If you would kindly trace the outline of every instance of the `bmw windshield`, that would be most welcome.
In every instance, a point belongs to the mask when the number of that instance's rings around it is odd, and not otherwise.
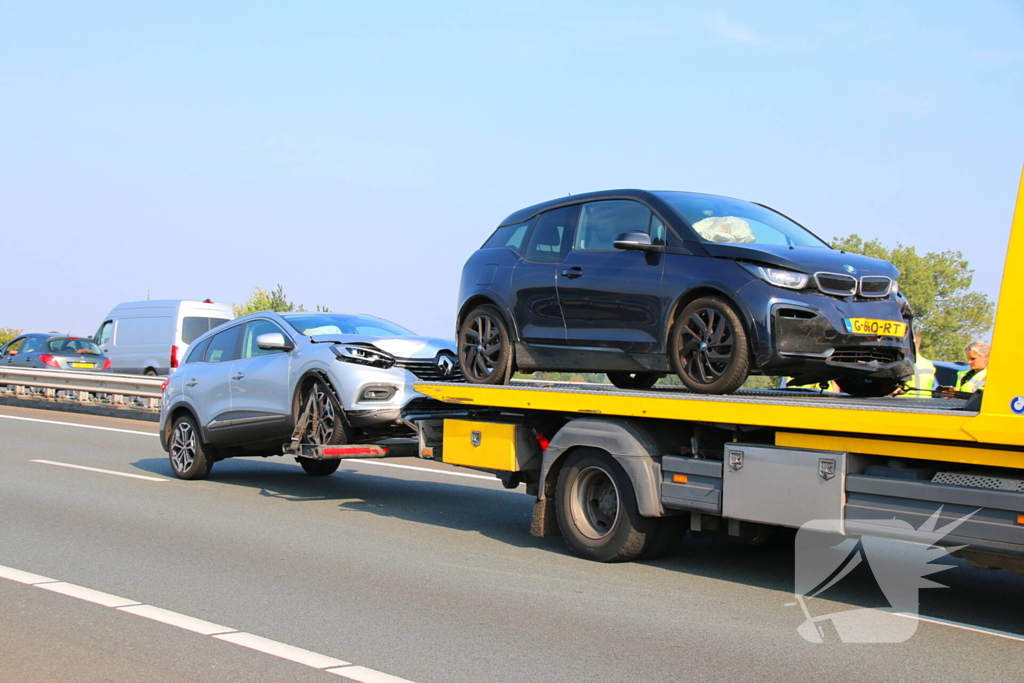
[[[414,332],[388,321],[369,316],[347,315],[324,313],[311,313],[307,314],[285,314],[281,316],[289,325],[302,335],[309,336],[340,334],[385,337],[415,336]]]
[[[741,200],[718,196],[683,192],[654,192],[656,196],[668,204],[705,241],[721,243],[735,243],[828,248],[827,244],[812,233],[781,214],[762,206]]]

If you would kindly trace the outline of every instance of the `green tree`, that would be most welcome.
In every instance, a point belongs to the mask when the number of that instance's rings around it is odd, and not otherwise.
[[[963,348],[970,341],[984,337],[991,330],[995,305],[982,293],[970,291],[974,271],[959,251],[930,252],[919,255],[915,248],[897,243],[896,248],[885,248],[878,239],[867,241],[855,234],[834,240],[832,246],[838,249],[890,261],[900,270],[899,287],[913,308],[915,328],[921,333],[923,355],[931,359],[951,361],[963,361]]]
[[[275,290],[269,292],[259,287],[255,287],[248,300],[240,305],[233,304],[232,306],[235,317],[239,317],[251,313],[263,311],[288,312],[295,311],[306,311],[302,305],[297,306],[287,299],[283,291],[283,287],[279,284]]]
[[[7,327],[0,327],[0,345],[5,344],[16,336],[21,333],[20,329],[11,328]]]

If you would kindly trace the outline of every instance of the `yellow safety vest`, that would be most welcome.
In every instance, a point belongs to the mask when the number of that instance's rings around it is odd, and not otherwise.
[[[920,398],[932,398],[931,390],[936,387],[935,367],[933,362],[918,354],[914,369],[914,374],[911,379],[907,383],[907,389],[904,393],[898,394],[899,397]]]
[[[987,367],[979,371],[965,382],[964,379],[969,370],[959,371],[957,377],[957,383],[955,389],[958,391],[972,393],[984,388],[987,371]]]

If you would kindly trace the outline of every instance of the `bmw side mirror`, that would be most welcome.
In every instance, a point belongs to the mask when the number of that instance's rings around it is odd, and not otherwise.
[[[280,332],[273,332],[259,335],[256,338],[256,344],[259,349],[264,350],[274,350],[289,351],[294,348],[294,344],[289,340]]]
[[[633,251],[651,251],[657,247],[652,244],[649,234],[638,231],[623,232],[613,241],[613,246],[617,249]]]

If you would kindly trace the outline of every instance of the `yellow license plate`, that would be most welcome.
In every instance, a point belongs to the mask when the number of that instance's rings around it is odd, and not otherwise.
[[[863,335],[872,335],[881,336],[902,337],[906,334],[907,324],[902,322],[882,320],[855,318],[843,319],[848,333]]]
[[[90,368],[94,367],[95,363],[74,362],[70,363],[71,367],[80,368]]]

